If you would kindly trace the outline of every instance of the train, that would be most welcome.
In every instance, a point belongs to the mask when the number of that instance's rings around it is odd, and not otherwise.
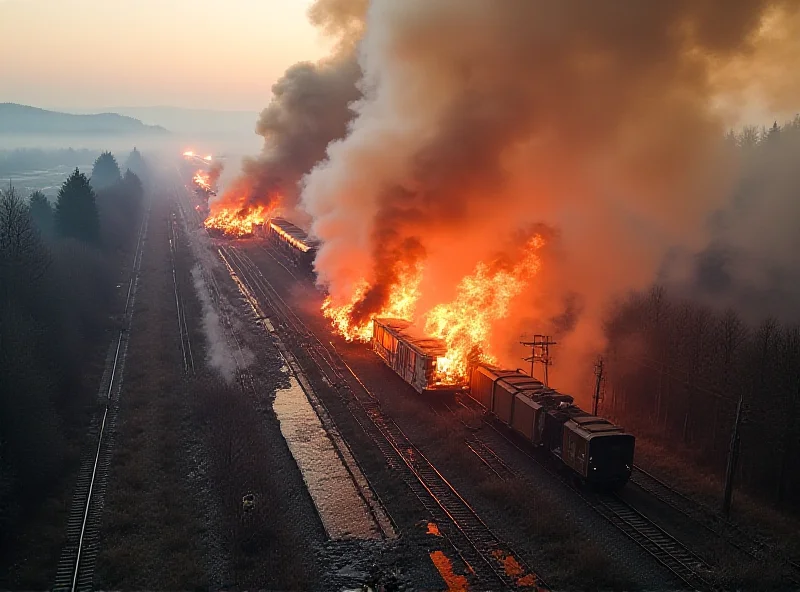
[[[636,437],[606,419],[587,413],[574,404],[574,398],[545,386],[542,382],[517,369],[504,369],[485,363],[472,364],[468,372],[468,379],[465,385],[439,384],[436,377],[437,359],[447,354],[444,342],[418,334],[410,322],[398,319],[377,318],[373,320],[372,350],[418,393],[443,392],[463,392],[502,425],[533,446],[544,450],[578,481],[595,488],[613,490],[621,487],[629,480],[632,470]]]
[[[437,380],[437,368],[438,360],[447,354],[446,344],[441,340],[419,334],[410,322],[402,319],[388,318],[375,318],[373,322],[372,350],[391,368],[418,392],[422,394],[429,392],[453,392],[462,390],[463,385],[449,384]]]
[[[299,268],[308,273],[313,273],[313,263],[318,247],[318,241],[312,239],[302,230],[284,218],[274,217],[264,223],[261,232],[277,249],[283,253]]]
[[[629,479],[632,471],[635,445],[635,437],[624,429],[603,418],[588,413],[576,406],[572,396],[558,392],[518,369],[504,369],[486,363],[475,363],[470,366],[467,380],[462,384],[450,384],[439,381],[438,363],[447,353],[446,344],[441,340],[421,334],[410,321],[393,318],[375,318],[373,322],[371,348],[384,362],[419,394],[461,393],[469,397],[497,422],[530,444],[552,457],[577,480],[593,487],[612,490],[622,487]],[[272,218],[263,227],[263,234],[299,266],[313,274],[313,262],[318,244],[297,227],[283,218]]]

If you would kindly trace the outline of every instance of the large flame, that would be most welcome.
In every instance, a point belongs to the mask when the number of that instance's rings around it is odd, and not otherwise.
[[[490,344],[492,327],[495,322],[507,317],[511,300],[521,294],[541,267],[539,252],[545,241],[541,235],[535,235],[527,242],[520,258],[513,262],[479,262],[472,274],[465,277],[459,282],[455,299],[449,303],[436,305],[424,315],[426,335],[443,340],[447,348],[447,354],[437,360],[437,381],[441,384],[459,384],[465,382],[469,362],[478,360],[491,363],[496,360],[486,351]],[[413,322],[416,304],[420,297],[420,286],[423,276],[423,266],[418,265],[412,270],[402,270],[384,309],[362,322],[353,321],[353,310],[362,301],[370,285],[366,280],[359,281],[349,302],[335,307],[330,296],[326,298],[322,306],[322,313],[330,319],[336,331],[350,341],[369,341],[372,336],[372,319],[376,317],[402,318]]]
[[[253,187],[248,184],[246,179],[238,179],[227,189],[221,197],[209,204],[210,210],[209,216],[204,223],[207,228],[222,232],[225,236],[238,238],[252,235],[256,227],[262,225],[274,215],[282,200],[281,196],[276,194],[257,200],[252,199]],[[216,184],[215,177],[219,175],[221,168],[216,169],[212,167],[208,179],[212,186]]]
[[[215,202],[211,208],[211,215],[204,221],[205,228],[221,231],[224,235],[238,238],[252,235],[256,226],[260,226],[270,217],[271,209],[259,205],[250,207],[220,207],[219,202]]]
[[[211,191],[212,187],[211,188],[210,178],[209,174],[199,169],[194,176],[193,180],[196,185],[202,189],[207,191]]]
[[[511,265],[489,265],[484,262],[479,262],[473,274],[463,278],[459,284],[455,298],[450,304],[440,304],[432,308],[426,315],[425,334],[444,340],[447,346],[447,355],[437,360],[438,379],[448,383],[464,381],[469,363],[474,358],[491,363],[496,361],[492,356],[484,351],[490,342],[492,324],[508,315],[510,301],[522,292],[539,270],[541,264],[539,252],[545,240],[537,234],[528,241],[523,257]]]
[[[373,324],[372,319],[376,317],[387,317],[409,319],[413,318],[417,301],[419,297],[419,288],[423,275],[423,268],[420,264],[409,268],[401,269],[398,274],[398,282],[390,295],[387,305],[378,313],[361,322],[355,321],[353,317],[354,308],[362,301],[370,285],[366,280],[362,279],[353,290],[353,295],[350,301],[335,307],[329,295],[323,303],[322,310],[324,316],[330,319],[335,329],[348,341],[368,341],[372,338]]]

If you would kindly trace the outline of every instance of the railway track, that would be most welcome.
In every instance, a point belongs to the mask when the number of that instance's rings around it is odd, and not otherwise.
[[[585,490],[574,483],[548,461],[541,459],[519,445],[503,431],[495,426],[491,419],[485,419],[485,425],[523,454],[574,491],[583,501],[644,550],[669,571],[690,590],[715,590],[714,585],[710,582],[711,568],[699,557],[645,516],[636,510],[625,501],[615,494],[600,494]]]
[[[711,571],[704,561],[667,533],[616,495],[599,495],[587,501],[621,531],[643,548],[693,590],[706,590],[714,588],[707,579]]]
[[[110,349],[98,396],[104,404],[104,411],[91,429],[97,441],[83,455],[67,523],[66,542],[56,569],[54,590],[91,590],[99,544],[98,539],[118,412],[118,405],[129,338],[129,333],[144,244],[149,222],[149,205],[140,226],[126,298],[123,316],[123,325]]]
[[[501,480],[507,480],[517,476],[516,472],[510,467],[503,460],[486,442],[476,437],[466,438],[465,442],[470,449],[488,468],[493,473]]]
[[[381,411],[378,399],[358,378],[332,345],[327,348],[293,311],[245,253],[234,247],[228,247],[225,251],[240,278],[247,283],[254,294],[261,294],[300,348],[306,352],[331,385],[348,395],[345,400],[353,413],[353,405],[361,410],[369,421],[361,421],[356,413],[352,414],[371,438],[390,466],[397,471],[437,524],[439,531],[449,542],[480,585],[493,589],[547,589],[541,578],[518,558],[515,553],[492,532],[468,503],[393,421]]]
[[[384,538],[392,539],[397,537],[397,527],[388,510],[367,477],[363,468],[333,422],[329,411],[322,400],[317,397],[300,368],[295,357],[288,350],[282,340],[276,336],[276,343],[284,360],[291,368],[314,409],[332,444],[335,452],[349,475],[374,522]],[[220,250],[219,254],[232,277],[260,320],[265,322],[265,328],[272,333],[274,329],[262,311],[251,285],[249,285],[240,267],[238,271],[234,269],[235,261],[241,264],[242,260],[230,249]],[[325,374],[325,380],[332,384],[331,379]]]
[[[182,356],[183,368],[185,374],[193,374],[195,370],[194,360],[188,326],[186,321],[184,300],[182,291],[177,278],[176,267],[176,257],[178,250],[178,244],[177,222],[175,213],[171,211],[168,223],[168,237],[170,249],[170,258],[178,326],[180,338],[180,344]]]
[[[212,301],[215,305],[224,329],[224,337],[229,350],[232,354],[233,361],[236,368],[236,377],[243,390],[247,384],[252,391],[256,393],[256,386],[252,376],[247,370],[247,357],[232,322],[221,304],[221,291],[213,270],[206,269],[205,265],[200,265],[199,269],[203,282],[208,289]],[[183,191],[179,184],[174,187],[178,211],[184,224],[187,225],[187,216],[180,196]],[[194,209],[189,208],[195,225],[205,233],[210,240],[212,239],[203,224],[203,220]]]
[[[685,516],[701,527],[758,561],[763,562],[780,562],[787,571],[787,577],[793,585],[800,587],[800,564],[787,557],[774,547],[758,539],[740,527],[716,514],[713,510],[694,500],[689,498],[643,469],[634,465],[631,482],[652,496]]]

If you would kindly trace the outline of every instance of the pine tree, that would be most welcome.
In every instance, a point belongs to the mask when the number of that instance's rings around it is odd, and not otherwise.
[[[31,193],[29,200],[29,208],[32,219],[43,236],[51,236],[53,229],[53,209],[46,196],[42,192],[37,190]]]
[[[128,198],[137,202],[143,197],[143,186],[140,177],[130,169],[127,169],[123,177],[122,183],[124,190],[128,197]]]
[[[91,185],[96,190],[107,188],[118,184],[121,180],[121,175],[119,166],[115,158],[111,152],[103,152],[96,160],[93,166],[91,177]]]
[[[59,190],[55,214],[56,228],[59,235],[63,237],[72,237],[89,243],[98,244],[100,235],[99,222],[95,193],[91,186],[87,177],[76,168]]]
[[[127,158],[125,165],[126,169],[134,173],[140,180],[144,180],[147,176],[147,164],[138,150],[134,146],[134,148]]]

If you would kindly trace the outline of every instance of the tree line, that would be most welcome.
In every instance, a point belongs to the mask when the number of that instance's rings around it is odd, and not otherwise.
[[[0,548],[9,542],[15,528],[43,500],[65,474],[66,467],[77,458],[82,435],[96,401],[97,369],[107,346],[117,292],[120,251],[132,243],[137,233],[144,195],[143,181],[148,175],[146,163],[136,149],[128,158],[126,171],[123,175],[114,156],[107,151],[96,158],[90,179],[76,168],[62,184],[54,206],[38,191],[25,198],[12,185],[0,192],[0,389]]]
[[[24,148],[10,150],[0,150],[0,176],[27,170],[42,169],[50,169],[58,166],[71,167],[78,167],[94,161],[100,154],[94,150],[69,148],[48,150]]]
[[[770,502],[787,507],[800,508],[800,300],[800,274],[794,244],[800,203],[800,177],[796,165],[800,149],[800,116],[785,125],[759,129],[753,126],[727,136],[728,148],[738,151],[741,167],[731,202],[713,215],[711,244],[690,258],[695,270],[690,280],[672,281],[667,273],[662,282],[648,290],[631,294],[614,304],[607,317],[606,387],[601,409],[633,431],[648,436],[685,459],[722,478],[725,474],[738,400],[743,401],[739,464],[735,484]]]

